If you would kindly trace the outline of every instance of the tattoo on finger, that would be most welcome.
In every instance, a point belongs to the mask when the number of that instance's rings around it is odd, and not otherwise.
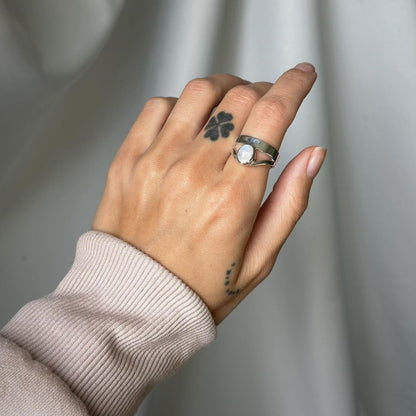
[[[234,124],[230,121],[234,119],[232,114],[222,111],[215,115],[209,121],[205,127],[205,133],[204,137],[208,138],[212,141],[216,141],[220,137],[226,138],[229,137],[230,133],[234,128]]]

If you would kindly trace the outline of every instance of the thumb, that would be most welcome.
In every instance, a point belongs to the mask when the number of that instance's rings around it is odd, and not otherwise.
[[[257,285],[272,271],[278,253],[298,221],[305,211],[308,205],[309,195],[313,180],[319,171],[325,158],[326,152],[325,148],[312,146],[305,149],[289,162],[275,184],[272,191],[259,210],[252,232],[247,243],[244,259],[238,282],[244,285],[255,279]]]

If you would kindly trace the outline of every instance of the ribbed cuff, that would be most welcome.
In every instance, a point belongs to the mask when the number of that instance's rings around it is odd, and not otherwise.
[[[132,415],[155,383],[172,375],[179,367],[199,350],[215,340],[217,332],[215,323],[209,310],[200,297],[181,280],[144,253],[127,243],[109,234],[90,230],[81,235],[77,243],[75,259],[70,270],[54,292],[47,296],[29,303],[23,307],[0,333],[30,352],[32,357],[46,365],[69,385],[71,389],[85,404],[92,415],[105,415],[120,416]]]

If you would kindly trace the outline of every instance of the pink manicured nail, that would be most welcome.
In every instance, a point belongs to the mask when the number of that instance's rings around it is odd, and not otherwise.
[[[318,173],[322,165],[326,155],[327,149],[323,147],[315,147],[315,149],[313,150],[308,162],[307,169],[307,176],[312,179],[314,179]]]
[[[300,70],[304,72],[315,72],[315,67],[311,64],[307,62],[302,62],[304,63],[299,63],[299,64],[295,66],[295,68]]]

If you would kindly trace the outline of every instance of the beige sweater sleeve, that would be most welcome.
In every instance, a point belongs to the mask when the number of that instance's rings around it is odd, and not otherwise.
[[[127,416],[133,414],[146,395],[157,382],[172,376],[179,367],[199,350],[216,339],[216,327],[211,314],[201,298],[178,278],[141,251],[121,240],[108,234],[90,230],[81,235],[77,243],[75,259],[69,271],[56,290],[47,296],[26,304],[0,332],[0,415],[73,415]]]

